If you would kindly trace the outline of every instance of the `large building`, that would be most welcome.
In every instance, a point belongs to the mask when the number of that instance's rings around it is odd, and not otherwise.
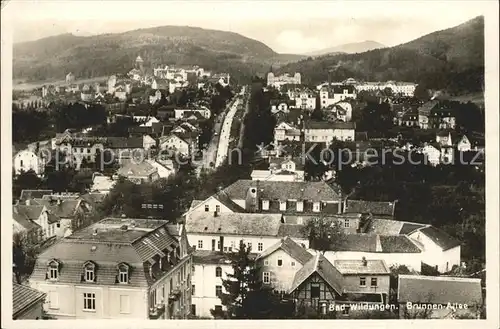
[[[360,83],[356,84],[356,89],[358,92],[363,91],[382,91],[388,88],[391,90],[394,95],[399,95],[403,96],[412,97],[416,88],[417,84],[409,82],[402,82],[389,81],[385,82],[368,82]]]
[[[332,85],[328,86],[321,87],[320,94],[320,104],[321,108],[326,108],[329,106],[348,99],[356,99],[356,89],[351,85]]]
[[[30,282],[31,286],[47,294],[46,310],[49,315],[59,319],[157,319],[186,318],[190,313],[192,267],[186,233],[183,226],[168,224],[164,221],[145,219],[107,218],[57,242],[39,255]]]
[[[275,76],[274,73],[270,72],[267,75],[267,86],[271,86],[280,89],[282,86],[290,84],[295,85],[300,85],[301,83],[301,75],[300,73],[296,73],[292,76],[287,73],[283,74],[284,75]]]

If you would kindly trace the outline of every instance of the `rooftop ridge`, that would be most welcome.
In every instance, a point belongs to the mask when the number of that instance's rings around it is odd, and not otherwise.
[[[481,280],[482,279],[476,278],[459,277],[449,276],[437,276],[415,275],[406,275],[400,274],[399,277],[401,279],[419,279],[437,281],[447,281],[468,282],[480,282]]]

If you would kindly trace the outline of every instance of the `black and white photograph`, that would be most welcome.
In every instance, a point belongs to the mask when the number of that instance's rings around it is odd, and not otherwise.
[[[498,2],[490,1],[117,1],[2,0],[2,328],[94,326],[74,320],[125,320],[125,326],[237,328],[232,320],[281,320],[270,327],[288,326],[360,326],[352,320],[377,320],[397,326],[426,325],[425,320],[450,320],[443,323],[498,329],[498,215]],[[113,322],[103,321],[98,325],[109,328]]]

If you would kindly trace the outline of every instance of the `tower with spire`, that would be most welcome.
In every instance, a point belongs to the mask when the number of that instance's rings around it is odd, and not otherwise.
[[[269,86],[273,85],[274,81],[274,75],[272,70],[272,66],[271,64],[269,71],[267,75],[267,86]]]
[[[135,61],[135,68],[141,70],[139,71],[144,72],[143,62],[144,64],[144,62],[140,55],[138,55]]]

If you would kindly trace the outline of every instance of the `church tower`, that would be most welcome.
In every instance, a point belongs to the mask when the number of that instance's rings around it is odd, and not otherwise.
[[[143,62],[144,64],[144,62],[140,55],[136,58],[135,63],[135,68],[141,70],[139,71],[144,72]]]

